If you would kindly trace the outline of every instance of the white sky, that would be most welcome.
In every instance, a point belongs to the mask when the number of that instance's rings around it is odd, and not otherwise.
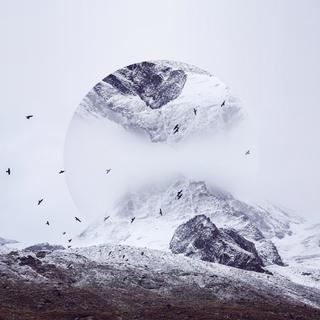
[[[72,235],[81,231],[86,223],[76,224],[72,218],[78,214],[69,194],[64,176],[56,174],[63,166],[63,150],[66,131],[74,111],[82,98],[99,80],[115,70],[132,63],[145,60],[164,59],[182,61],[196,65],[214,74],[231,87],[232,91],[239,96],[255,120],[258,134],[260,165],[256,189],[267,198],[292,209],[300,215],[319,220],[320,200],[319,100],[320,52],[320,1],[267,0],[175,1],[169,0],[153,1],[37,0],[0,0],[0,59],[1,63],[0,82],[1,89],[0,148],[0,236],[25,241],[61,241],[60,233],[65,230]],[[28,113],[35,114],[34,118],[27,121],[24,117]],[[8,166],[12,168],[12,174],[9,178],[5,172]],[[42,205],[37,207],[37,199],[45,198]],[[51,228],[44,225],[47,218],[51,223]]]

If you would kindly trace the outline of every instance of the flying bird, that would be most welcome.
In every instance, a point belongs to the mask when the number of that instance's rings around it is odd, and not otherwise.
[[[104,222],[105,221],[110,217],[108,216],[104,218]]]
[[[195,116],[197,113],[197,109],[195,108],[193,109]]]
[[[177,133],[179,130],[179,124],[175,124],[177,125],[173,128],[173,134]]]
[[[43,201],[43,199],[39,199],[41,200],[38,200],[38,207]]]
[[[60,174],[64,173],[66,171],[64,170],[60,170],[59,173]]]
[[[6,172],[9,176],[11,173],[11,169],[9,167],[6,171]]]
[[[224,100],[221,105],[221,107],[224,107],[225,105],[225,100]]]
[[[27,114],[26,119],[29,119],[33,117],[33,115],[28,115]]]
[[[133,223],[135,219],[135,217],[131,218],[131,223]]]
[[[163,213],[161,207],[159,213],[162,217]]]
[[[72,240],[73,239],[68,239],[69,244]]]
[[[67,248],[71,248],[71,245],[68,245]]]
[[[75,220],[81,223],[81,220],[77,217],[75,217]]]
[[[64,235],[67,233],[65,232],[61,233]]]
[[[108,175],[111,171],[111,168],[110,168],[106,170],[106,172]]]
[[[249,155],[250,154],[250,150],[247,150],[245,154],[245,155]]]
[[[184,190],[180,190],[179,192],[178,190],[177,197],[179,199],[182,197],[183,193],[181,192]]]
[[[46,223],[46,225],[48,225],[49,227],[50,224],[48,220]]]

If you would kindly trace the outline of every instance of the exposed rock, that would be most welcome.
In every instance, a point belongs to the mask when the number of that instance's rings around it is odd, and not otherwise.
[[[260,257],[266,266],[269,265],[275,264],[280,266],[284,266],[284,264],[274,243],[269,240],[263,239],[259,240],[261,241],[256,241],[255,244],[257,250]]]
[[[40,260],[30,255],[26,256],[19,257],[20,262],[19,265],[24,266],[26,265],[32,268],[33,269],[38,270],[41,265],[42,264]]]
[[[168,66],[164,66],[150,62],[143,62],[138,64],[134,64],[119,70],[116,72],[103,79],[103,81],[110,84],[123,94],[127,94],[138,95],[146,104],[148,106],[153,109],[158,109],[170,101],[177,98],[180,94],[185,84],[187,76],[183,70],[179,69],[174,69]]]
[[[42,259],[40,258],[44,258],[46,256],[47,252],[48,251],[39,251],[37,252],[36,253],[36,257]]]
[[[209,218],[204,215],[197,215],[177,228],[170,243],[170,248],[173,253],[182,253],[188,256],[195,257],[205,261],[221,263],[222,264],[235,267],[242,269],[263,272],[263,264],[257,253],[254,244],[238,234],[235,230],[219,229],[211,222]]]
[[[66,249],[62,246],[60,245],[52,245],[48,243],[39,243],[25,248],[24,251],[27,252],[32,252],[47,251],[51,252],[57,250],[62,250]]]

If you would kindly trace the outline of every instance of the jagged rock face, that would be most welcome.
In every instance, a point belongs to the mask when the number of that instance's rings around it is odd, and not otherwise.
[[[204,261],[215,262],[230,266],[252,271],[263,272],[263,264],[256,251],[254,244],[241,236],[234,230],[219,229],[211,222],[209,218],[204,215],[197,215],[177,228],[170,243],[170,248],[173,253],[182,253],[188,256],[198,258]]]
[[[172,67],[159,65],[151,62],[143,62],[140,64],[133,64],[114,73],[103,79],[103,81],[110,84],[124,95],[128,94],[137,95],[146,103],[146,105],[153,109],[158,109],[170,101],[177,98],[180,94],[185,84],[187,77],[186,73],[180,69],[173,69]]]
[[[80,104],[74,116],[75,124],[78,120],[88,124],[97,119],[104,123],[109,120],[120,125],[127,130],[147,137],[153,142],[177,143],[193,135],[216,132],[231,128],[242,120],[244,115],[240,102],[230,92],[229,88],[214,76],[196,67],[183,63],[162,60],[156,61],[137,63],[121,69],[108,76],[98,83],[86,96]],[[178,130],[173,129],[178,125]],[[195,115],[194,109],[198,110]]]
[[[256,242],[255,241],[255,245],[260,257],[263,261],[265,265],[270,265],[275,264],[281,266],[285,265],[284,264],[276,246],[275,245],[272,241],[264,239],[261,240]]]

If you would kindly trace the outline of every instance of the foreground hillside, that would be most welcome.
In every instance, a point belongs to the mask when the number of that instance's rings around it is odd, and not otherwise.
[[[319,290],[294,283],[275,273],[271,275],[237,269],[155,250],[134,248],[128,246],[105,245],[67,250],[51,250],[47,247],[43,251],[40,246],[27,250],[0,255],[0,320],[36,319],[65,320],[85,319],[89,320],[122,319],[258,319],[320,319],[320,294]]]

